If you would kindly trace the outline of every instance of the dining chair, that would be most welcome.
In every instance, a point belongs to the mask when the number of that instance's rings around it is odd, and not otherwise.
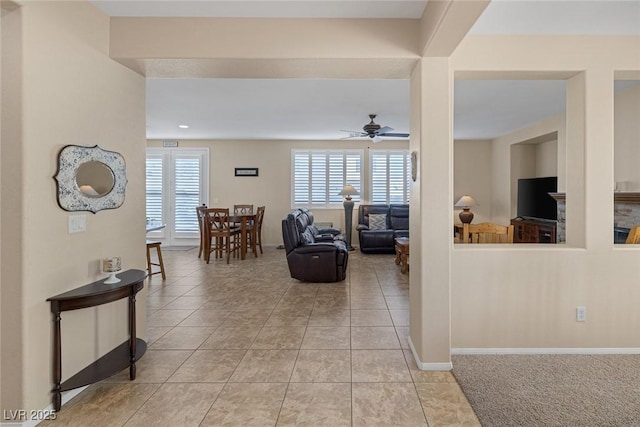
[[[221,257],[225,252],[227,265],[229,262],[231,253],[237,256],[240,249],[240,237],[241,231],[239,227],[235,227],[230,221],[229,208],[207,208],[205,216],[205,221],[203,224],[205,232],[205,261],[209,264],[211,252],[214,252],[216,258]]]
[[[513,243],[513,225],[504,226],[491,223],[467,224],[469,223],[463,224],[462,243]]]
[[[255,223],[251,226],[256,228],[255,232],[256,240],[256,247],[259,248],[261,254],[263,254],[261,233],[262,235],[262,226],[264,215],[265,210],[265,206],[259,206],[257,209]]]
[[[200,206],[196,207],[196,211],[197,215],[199,230],[200,240],[200,244],[199,248],[198,257],[199,259],[201,257],[204,250],[204,244],[205,240],[204,229],[203,225],[206,220],[206,213],[207,207],[205,203]]]
[[[234,204],[234,209],[233,211],[234,217],[239,215],[246,214],[253,214],[253,210],[254,208],[253,204]],[[241,222],[239,221],[235,221],[234,219],[234,225],[239,226],[240,226]]]
[[[254,207],[253,204],[235,204],[234,207],[234,215],[249,214],[253,214]]]
[[[634,226],[630,231],[627,238],[625,242],[625,244],[640,244],[640,226]]]

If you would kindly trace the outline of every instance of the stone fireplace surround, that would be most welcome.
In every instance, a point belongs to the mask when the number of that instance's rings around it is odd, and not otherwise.
[[[640,225],[640,193],[636,192],[614,192],[614,228],[632,228],[633,226]],[[556,238],[557,243],[564,243],[566,240],[566,197],[565,193],[549,193],[557,202],[557,206],[558,212]]]

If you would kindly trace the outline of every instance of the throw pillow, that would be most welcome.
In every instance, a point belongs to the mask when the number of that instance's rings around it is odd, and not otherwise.
[[[372,230],[382,230],[387,229],[386,218],[386,214],[370,214],[369,217],[369,229]]]

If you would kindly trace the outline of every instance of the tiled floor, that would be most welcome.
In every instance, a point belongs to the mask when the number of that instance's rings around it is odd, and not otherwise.
[[[168,277],[165,282],[155,275],[148,286],[148,350],[138,364],[137,380],[128,381],[128,370],[85,390],[61,409],[53,425],[100,426],[285,426],[478,426],[477,419],[451,373],[418,371],[408,346],[408,276],[401,274],[391,255],[364,255],[357,252],[350,252],[348,277],[345,282],[329,284],[302,283],[289,277],[284,251],[266,247],[263,255],[255,259],[250,253],[246,260],[231,259],[230,264],[214,259],[209,265],[197,258],[197,249],[185,251],[163,250]]]

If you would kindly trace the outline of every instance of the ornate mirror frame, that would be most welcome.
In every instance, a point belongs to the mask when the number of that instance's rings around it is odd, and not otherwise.
[[[95,213],[101,210],[118,208],[123,204],[125,196],[125,188],[127,183],[125,162],[123,156],[116,152],[104,150],[97,145],[90,147],[71,145],[64,146],[58,156],[58,170],[54,178],[57,183],[57,199],[61,208],[67,211],[89,211]],[[85,163],[91,161],[100,162],[110,169],[113,174],[113,188],[106,194],[100,197],[90,196],[81,191],[76,180],[78,168]]]

